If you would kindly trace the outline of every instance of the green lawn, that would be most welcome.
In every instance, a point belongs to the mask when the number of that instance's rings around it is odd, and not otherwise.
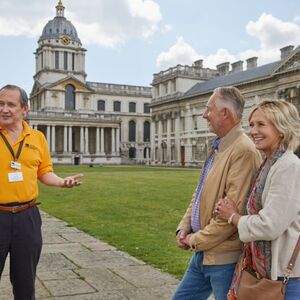
[[[191,255],[191,251],[183,251],[175,246],[175,230],[190,200],[199,175],[199,170],[193,169],[175,169],[144,167],[113,167],[55,166],[55,172],[63,177],[79,172],[84,173],[83,183],[79,188],[69,189],[56,188],[40,185],[40,191],[41,209],[59,218],[99,239],[103,240],[123,251],[124,251],[180,278],[184,271]]]

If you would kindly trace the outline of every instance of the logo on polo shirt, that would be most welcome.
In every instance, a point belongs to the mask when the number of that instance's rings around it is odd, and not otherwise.
[[[38,148],[34,145],[26,143],[25,146],[27,148],[34,150],[38,150]]]

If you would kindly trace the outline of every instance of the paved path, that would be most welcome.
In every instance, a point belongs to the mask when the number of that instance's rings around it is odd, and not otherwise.
[[[144,300],[156,300],[158,299],[169,300],[178,282],[175,278],[168,274],[164,273],[125,253],[119,251],[115,248],[84,233],[73,227],[69,227],[66,223],[45,213],[41,212],[43,221],[43,237],[44,241],[42,253],[38,268],[36,286],[36,299],[67,300],[121,300],[125,299]],[[13,299],[9,280],[7,263],[0,284],[0,299],[7,300]]]

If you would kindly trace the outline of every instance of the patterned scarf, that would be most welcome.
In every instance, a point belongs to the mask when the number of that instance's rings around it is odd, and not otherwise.
[[[237,263],[233,277],[232,283],[228,295],[229,300],[237,300],[237,291],[242,270],[246,269],[260,278],[271,278],[271,241],[263,241],[254,241],[245,243],[243,252],[238,263]],[[246,203],[246,210],[248,215],[256,215],[262,208],[262,194],[264,189],[267,176],[272,166],[283,154],[286,151],[282,149],[277,149],[268,160],[266,157],[265,159],[260,167],[249,192]]]

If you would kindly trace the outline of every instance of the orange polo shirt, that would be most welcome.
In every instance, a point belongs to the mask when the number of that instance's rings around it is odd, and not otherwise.
[[[7,131],[0,127],[0,131],[3,133],[10,144],[15,154],[17,153],[20,142],[25,138],[21,152],[17,162],[21,164],[21,170],[16,170],[11,167],[11,162],[13,161],[13,157],[2,137],[0,135],[0,203],[25,202],[34,199],[38,197],[38,177],[46,173],[53,171],[53,168],[47,142],[42,132],[31,129],[27,123],[23,120],[23,132],[13,145]],[[9,174],[14,172],[21,172],[23,177],[23,181],[9,182]]]

